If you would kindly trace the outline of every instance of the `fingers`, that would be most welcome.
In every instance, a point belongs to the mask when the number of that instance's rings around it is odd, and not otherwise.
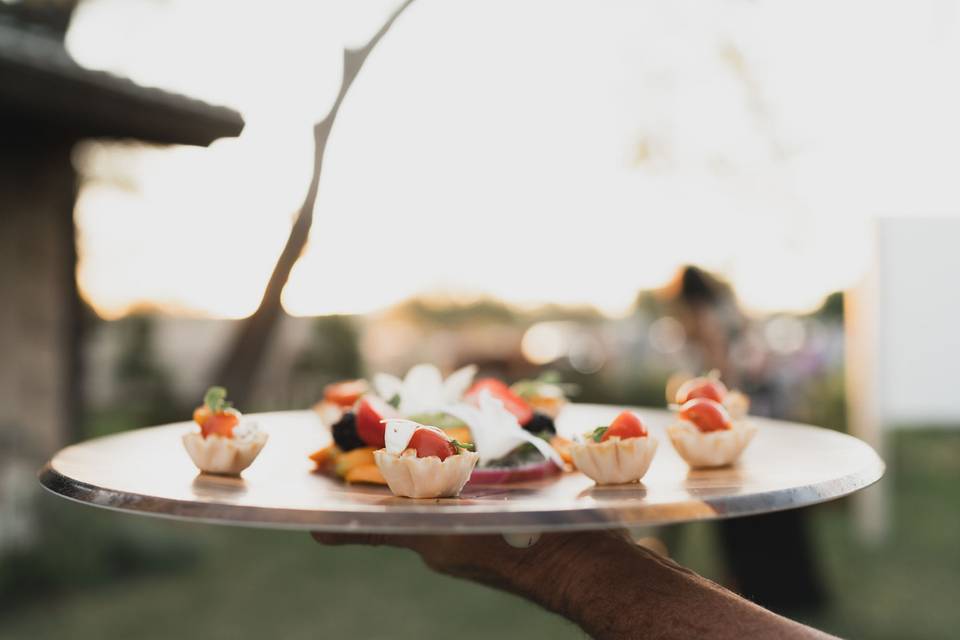
[[[411,550],[419,554],[429,567],[439,571],[449,573],[452,568],[485,562],[489,563],[494,562],[504,553],[514,551],[504,540],[502,536],[438,535],[344,533],[315,531],[310,533],[317,542],[325,545],[338,546],[345,545],[386,546]]]
[[[383,546],[405,547],[409,545],[404,543],[405,536],[357,533],[340,533],[315,531],[310,533],[314,539],[321,544],[337,546],[346,545]]]

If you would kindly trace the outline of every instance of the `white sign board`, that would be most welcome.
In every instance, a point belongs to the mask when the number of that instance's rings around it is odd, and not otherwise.
[[[860,427],[900,427],[933,425],[960,426],[960,387],[957,382],[960,371],[960,218],[888,218],[877,221],[874,262],[864,284],[852,293],[848,323],[851,400],[872,405],[858,408],[864,418],[877,424]]]

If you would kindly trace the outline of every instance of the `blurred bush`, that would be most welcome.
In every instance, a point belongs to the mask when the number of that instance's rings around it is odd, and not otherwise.
[[[0,612],[15,610],[19,604],[31,599],[56,597],[117,580],[149,575],[174,573],[191,567],[199,556],[198,547],[185,536],[171,536],[169,530],[158,530],[153,521],[137,518],[105,519],[99,511],[44,495],[36,501],[39,512],[37,532],[30,545],[8,551],[0,560]]]

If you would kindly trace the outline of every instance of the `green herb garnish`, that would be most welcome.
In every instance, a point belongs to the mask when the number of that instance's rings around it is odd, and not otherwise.
[[[226,401],[227,391],[224,387],[216,386],[211,386],[206,392],[204,396],[204,405],[214,414],[222,412],[228,409],[232,408],[232,402]]]
[[[577,385],[568,383],[563,383],[560,373],[554,370],[547,370],[534,379],[523,379],[516,382],[511,388],[516,394],[525,399],[531,399],[541,395],[543,386],[554,387],[567,397],[578,394],[579,389]]]
[[[475,451],[475,445],[472,443],[462,443],[455,439],[451,439],[450,442],[457,450],[458,454],[462,450],[471,451]]]
[[[514,468],[524,466],[530,464],[541,462],[545,459],[541,452],[533,445],[529,443],[524,443],[516,448],[506,455],[498,459],[490,461],[483,465],[486,468]]]
[[[551,384],[555,384],[560,385],[562,382],[562,378],[559,372],[555,370],[546,370],[539,376],[538,380],[544,383]]]
[[[596,442],[600,442],[603,436],[609,428],[608,426],[598,426],[588,437],[592,439]]]
[[[409,419],[422,424],[436,427],[445,430],[467,427],[466,423],[451,415],[443,412],[437,412],[435,413],[420,413],[409,416]]]

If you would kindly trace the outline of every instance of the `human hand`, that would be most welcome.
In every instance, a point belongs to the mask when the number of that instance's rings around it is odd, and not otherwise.
[[[595,565],[617,554],[628,552],[634,547],[626,531],[618,530],[552,534],[544,534],[537,543],[527,548],[514,548],[500,535],[473,535],[353,534],[314,532],[313,537],[322,544],[388,546],[413,550],[419,554],[427,566],[437,572],[474,581],[525,596],[553,610],[560,608],[573,587]]]
[[[500,535],[399,535],[312,533],[316,540],[327,545],[383,545],[415,550],[431,569],[448,575],[471,580],[520,595],[578,624],[586,633],[599,640],[622,640],[639,637],[696,637],[726,640],[751,638],[822,639],[830,636],[764,610],[648,549],[635,545],[625,531],[597,531],[545,535],[530,548],[514,548]]]

